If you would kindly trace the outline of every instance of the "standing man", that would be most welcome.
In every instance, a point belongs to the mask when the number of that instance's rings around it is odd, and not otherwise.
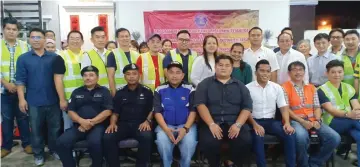
[[[45,51],[45,34],[43,30],[35,28],[30,31],[30,43],[33,50],[30,51],[22,55],[18,58],[16,69],[16,82],[19,101],[19,105],[21,112],[29,114],[31,129],[31,143],[35,158],[35,164],[39,166],[44,164],[44,139],[43,128],[46,123],[48,131],[48,146],[50,151],[55,151],[55,144],[56,140],[60,134],[61,116],[61,111],[59,107],[57,93],[54,84],[54,80],[52,66],[56,57],[55,53]],[[54,156],[57,157],[56,153],[52,152]],[[26,89],[26,97],[25,94],[25,87]]]
[[[117,92],[114,98],[114,111],[110,119],[110,124],[106,130],[104,136],[104,150],[107,150],[104,154],[107,161],[110,167],[120,167],[119,154],[119,150],[117,146],[120,141],[129,138],[135,138],[139,143],[137,154],[136,167],[147,167],[150,162],[151,150],[153,142],[153,134],[151,125],[153,117],[153,94],[150,88],[144,86],[139,83],[140,73],[139,75],[138,67],[134,64],[129,64],[124,67],[123,72],[126,80],[128,84],[119,90]]]
[[[2,135],[1,158],[2,158],[10,154],[13,143],[14,117],[16,119],[20,134],[23,149],[28,154],[32,153],[32,149],[30,145],[30,132],[28,116],[20,111],[18,101],[17,91],[15,83],[16,64],[18,59],[20,55],[29,51],[30,49],[27,43],[19,40],[17,40],[18,32],[18,22],[13,18],[5,18],[3,21],[3,29],[4,37],[1,41],[1,58],[0,60],[1,68],[0,72],[1,86],[0,90],[1,94],[1,107],[2,129]]]
[[[99,70],[94,66],[87,66],[81,70],[81,76],[83,77],[84,85],[74,90],[71,96],[68,113],[75,125],[60,136],[57,141],[57,149],[62,163],[64,167],[76,167],[76,162],[72,155],[72,150],[74,145],[77,141],[86,140],[88,143],[88,148],[92,162],[92,167],[101,167],[102,165],[103,155],[102,138],[105,131],[106,121],[105,121],[111,114],[111,110],[113,109],[112,98],[108,89],[105,87],[98,85],[99,75]]]
[[[254,130],[252,134],[253,144],[254,151],[256,155],[256,161],[258,167],[266,167],[266,163],[264,145],[264,137],[265,133],[277,136],[284,142],[285,162],[287,167],[294,167],[296,163],[295,148],[295,131],[290,124],[289,118],[288,105],[285,100],[284,92],[281,86],[276,83],[270,81],[271,71],[270,63],[266,60],[260,60],[256,65],[256,72],[257,80],[250,83],[246,85],[250,92],[251,98],[253,101],[252,106],[253,104],[252,116],[249,116],[249,121],[252,125]],[[279,107],[282,117],[284,123],[282,125],[281,121],[275,119],[276,107]]]
[[[176,61],[181,63],[183,66],[183,70],[185,74],[184,79],[185,82],[191,83],[191,79],[190,78],[192,69],[192,65],[194,61],[194,60],[197,56],[197,52],[194,51],[190,49],[191,40],[190,38],[191,36],[188,30],[180,30],[177,34],[177,49],[173,49],[168,52],[165,57],[163,61],[163,68],[166,76],[167,69],[166,68],[172,61]]]
[[[115,96],[116,90],[126,85],[127,84],[125,78],[124,79],[123,69],[126,65],[132,63],[136,63],[136,61],[139,55],[138,52],[129,50],[131,39],[130,31],[124,28],[121,28],[116,30],[116,34],[117,40],[119,47],[113,50],[114,55],[110,54],[107,58],[107,68],[109,83],[109,85],[112,96]]]
[[[249,126],[245,123],[252,111],[252,102],[249,91],[243,83],[238,80],[231,77],[233,65],[233,61],[231,57],[226,55],[218,55],[215,60],[215,76],[203,80],[197,87],[195,94],[195,105],[204,123],[200,128],[200,148],[203,152],[208,160],[210,167],[218,167],[220,164],[220,150],[222,142],[228,142],[229,144],[231,159],[237,166],[241,166],[250,159],[251,147],[251,135]]]
[[[359,92],[359,81],[360,61],[360,57],[359,38],[360,36],[358,31],[356,30],[350,30],[345,33],[345,39],[344,41],[346,48],[342,55],[342,58],[344,62],[344,78],[343,82],[347,83],[351,85],[355,88],[357,95]]]
[[[298,158],[297,163],[299,167],[322,166],[329,158],[332,155],[333,151],[339,144],[341,139],[338,133],[327,125],[322,123],[321,116],[322,113],[318,96],[316,89],[313,85],[304,83],[304,79],[306,68],[305,64],[299,61],[296,61],[289,64],[288,69],[289,75],[291,80],[286,82],[282,85],[285,91],[287,104],[289,104],[290,108],[291,125],[295,128],[296,134],[296,154]],[[321,141],[320,144],[320,149],[309,157],[308,150],[310,143],[309,133],[310,129],[316,131]]]
[[[255,74],[255,66],[257,62],[263,59],[265,59],[269,61],[271,68],[272,72],[271,77],[271,81],[276,82],[277,82],[277,73],[279,69],[279,66],[275,53],[271,50],[263,46],[262,45],[263,36],[262,33],[262,29],[258,27],[254,27],[250,29],[249,34],[249,40],[251,44],[251,47],[245,50],[243,58],[244,61],[250,65],[253,71],[253,79],[254,81],[256,77]]]
[[[280,34],[286,33],[291,35],[292,40],[293,38],[293,33],[291,28],[290,27],[286,27],[282,29]],[[280,44],[279,47],[278,47],[273,50],[275,54],[276,53],[279,51],[280,51]],[[291,47],[292,49],[296,50],[296,46],[292,44]]]
[[[343,30],[340,28],[334,28],[336,29],[332,29],[329,34],[330,38],[330,41],[331,45],[328,49],[328,51],[335,55],[339,57],[341,57],[341,56],[345,50],[345,48],[343,44],[345,34]]]
[[[87,52],[85,52],[80,63],[81,63],[81,67],[83,70],[83,68],[91,65],[97,67],[98,70],[99,68],[99,79],[98,84],[105,87],[109,88],[109,81],[106,66],[107,57],[111,54],[112,56],[113,54],[111,51],[106,49],[105,46],[107,41],[106,36],[106,34],[103,27],[99,26],[95,27],[91,30],[91,40],[94,45],[94,48]]]
[[[164,71],[162,67],[163,67],[163,62],[164,56],[161,52],[160,54],[161,46],[161,36],[158,34],[154,34],[149,37],[147,43],[150,49],[149,52],[144,53],[139,56],[136,63],[139,68],[141,79],[140,79],[142,84],[149,87],[153,92],[160,84],[164,83]]]

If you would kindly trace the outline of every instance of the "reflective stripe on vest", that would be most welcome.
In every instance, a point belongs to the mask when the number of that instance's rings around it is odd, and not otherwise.
[[[342,58],[344,62],[344,77],[343,82],[344,82],[351,85],[352,86],[354,86],[354,69],[352,65],[351,61],[349,57],[345,55],[343,55]]]
[[[188,82],[191,83],[191,79],[190,78],[192,70],[192,66],[194,61],[197,56],[197,52],[196,52],[192,50],[191,51],[191,55],[189,55],[188,62]],[[182,60],[181,55],[176,52],[176,49],[172,49],[174,50],[170,50],[170,54],[172,59],[172,61],[177,61],[181,63],[182,64],[183,64]]]
[[[98,68],[99,72],[99,77],[98,84],[105,87],[109,88],[109,83],[106,66],[107,56],[112,52],[108,50],[106,50],[105,57],[105,61],[103,61],[102,57],[93,49],[89,51],[88,50],[88,55],[91,61],[91,65],[92,65]]]
[[[154,64],[152,58],[152,57],[148,51],[147,53],[141,54],[140,57],[142,60],[142,77],[141,75],[142,84],[143,84],[149,87],[153,92],[155,89],[155,83],[156,77]],[[164,74],[163,67],[162,69],[164,55],[160,53],[158,53],[158,68],[160,83],[164,83]]]
[[[64,60],[66,70],[64,75],[63,80],[65,96],[66,99],[70,99],[72,92],[77,88],[83,85],[83,81],[81,75],[80,69],[80,65],[78,61],[76,56],[67,50],[62,52],[61,51],[60,55]]]
[[[1,70],[2,76],[6,81],[10,81],[10,53],[6,45],[4,40],[2,40],[2,44],[1,45],[2,49],[0,62],[1,64]],[[14,58],[14,70],[16,70],[17,61],[18,57],[24,53],[28,52],[28,50],[27,43],[23,41],[19,40],[17,40],[17,45],[15,49]]]
[[[115,73],[115,79],[116,89],[118,89],[126,85],[128,84],[124,78],[123,69],[126,65],[130,64],[128,60],[124,51],[119,48],[113,50],[114,55],[117,67],[117,69]],[[132,63],[136,63],[137,59],[139,56],[139,54],[138,53],[134,51],[130,51],[130,58]]]

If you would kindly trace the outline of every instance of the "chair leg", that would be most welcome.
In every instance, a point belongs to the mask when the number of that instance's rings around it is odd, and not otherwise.
[[[332,167],[335,167],[335,155],[336,155],[334,151],[331,158]]]

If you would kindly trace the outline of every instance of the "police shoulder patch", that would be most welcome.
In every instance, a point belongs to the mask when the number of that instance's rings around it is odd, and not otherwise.
[[[151,88],[145,85],[142,85],[143,87],[149,90],[151,90]]]
[[[125,88],[125,86],[121,86],[121,87],[116,90],[121,90]]]

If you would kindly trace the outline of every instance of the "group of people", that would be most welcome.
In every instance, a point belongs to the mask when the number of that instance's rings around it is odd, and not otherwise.
[[[191,49],[191,34],[186,30],[182,30],[177,33],[177,48],[171,49],[171,41],[162,39],[159,34],[152,34],[146,41],[147,52],[139,47],[133,47],[129,30],[120,27],[116,32],[117,41],[113,43],[107,41],[103,27],[94,27],[91,31],[91,40],[95,47],[87,52],[81,49],[84,39],[80,31],[72,31],[68,33],[66,50],[54,50],[55,33],[36,28],[30,31],[29,45],[25,42],[17,39],[18,32],[17,21],[13,18],[5,18],[3,26],[4,38],[2,42],[1,65],[1,106],[3,143],[1,149],[1,157],[8,155],[13,144],[13,134],[14,118],[16,118],[25,152],[34,154],[36,165],[44,165],[44,148],[46,135],[49,150],[54,157],[59,158],[65,167],[76,167],[72,152],[74,144],[82,139],[87,141],[93,167],[101,167],[104,157],[110,167],[120,166],[118,142],[132,137],[139,142],[136,166],[149,166],[154,141],[161,157],[163,166],[168,167],[172,164],[174,146],[178,147],[181,153],[180,166],[189,167],[197,145],[208,161],[211,167],[219,167],[221,160],[223,142],[229,144],[229,157],[226,166],[241,166],[251,160],[251,152],[255,153],[257,166],[262,167],[266,166],[264,143],[265,134],[274,135],[283,141],[286,167],[305,167],[322,166],[340,144],[340,135],[347,134],[351,135],[357,143],[360,158],[360,105],[358,100],[360,63],[359,34],[356,30],[350,30],[345,33],[340,29],[334,29],[328,34],[320,33],[313,38],[318,55],[309,55],[310,44],[305,40],[294,47],[291,28],[285,28],[278,37],[279,48],[273,50],[262,46],[263,34],[262,29],[258,27],[251,28],[248,33],[251,46],[247,49],[240,43],[233,43],[229,55],[217,51],[219,44],[215,36],[209,35],[204,38],[202,57]],[[320,147],[315,153],[308,154],[310,139],[309,132],[316,132],[320,140]],[[278,112],[282,118],[275,118]]]

